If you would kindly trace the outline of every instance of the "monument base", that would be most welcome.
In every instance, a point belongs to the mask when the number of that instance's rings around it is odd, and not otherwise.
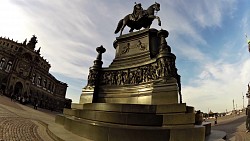
[[[92,103],[94,91],[94,87],[86,87],[82,89],[82,94],[81,94],[79,103],[81,104],[88,103]]]
[[[141,141],[174,141],[178,140],[193,141],[205,141],[205,126],[195,126],[194,123],[195,116],[193,107],[186,106],[186,104],[167,104],[163,105],[123,104],[99,103],[90,103],[88,104],[73,104],[71,108],[78,108],[76,109],[64,109],[64,115],[56,115],[56,123],[63,125],[65,129],[69,130],[73,133],[91,140],[102,141]]]
[[[87,86],[83,88],[80,100],[80,104],[72,104],[72,109],[64,109],[64,115],[60,115],[56,116],[56,122],[64,126],[64,128],[78,135],[91,140],[100,141],[205,141],[205,127],[201,125],[196,127],[195,122],[195,117],[194,108],[186,105],[185,103],[178,103],[178,99],[181,99],[180,88],[181,87],[180,76],[175,65],[176,56],[171,52],[171,48],[167,44],[165,38],[169,36],[167,30],[146,29],[117,37],[114,46],[116,50],[115,58],[108,68],[102,68],[102,63],[101,59],[102,53],[106,51],[102,46],[97,48],[98,55],[92,67],[90,67]]]
[[[178,88],[177,83],[175,78],[169,78],[167,83],[157,82],[148,83],[144,83],[136,85],[130,86],[132,85],[114,86],[101,86],[99,87],[98,96],[98,101],[96,102],[103,103],[111,103],[132,104],[151,104],[155,105],[162,104],[174,104],[178,103]],[[80,98],[80,104],[91,103],[93,99],[94,89],[93,87],[86,87],[85,89],[84,87]]]

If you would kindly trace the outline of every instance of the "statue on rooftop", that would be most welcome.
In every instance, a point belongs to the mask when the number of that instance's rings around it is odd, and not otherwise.
[[[23,43],[23,45],[26,45],[27,41],[27,38],[26,38]]]
[[[36,44],[38,41],[37,42],[37,38],[34,34],[28,43],[27,46],[31,48],[32,49],[34,49]]]
[[[117,27],[115,31],[115,34],[119,32],[120,30],[120,35],[122,35],[122,31],[124,30],[125,26],[127,26],[131,28],[129,31],[129,32],[133,32],[134,29],[138,30],[142,28],[142,27],[146,28],[150,28],[151,25],[154,19],[157,19],[158,21],[158,25],[161,26],[161,22],[159,17],[154,15],[155,11],[157,11],[156,12],[160,10],[160,4],[156,2],[154,3],[156,4],[151,5],[147,10],[143,10],[141,3],[135,3],[134,9],[132,14],[130,14],[126,15],[123,19],[120,20]]]

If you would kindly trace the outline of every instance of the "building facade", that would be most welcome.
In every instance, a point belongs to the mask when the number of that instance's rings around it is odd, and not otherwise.
[[[53,75],[48,72],[51,66],[47,60],[40,56],[40,48],[35,51],[35,46],[37,42],[37,37],[33,35],[29,42],[26,40],[22,43],[19,43],[9,39],[0,37],[0,88],[6,96],[13,98],[19,98],[25,99],[25,102],[32,104],[37,103],[39,107],[49,109],[60,111],[66,106],[64,105],[70,105],[71,100],[65,98],[67,88],[67,84],[60,81],[56,79]]]

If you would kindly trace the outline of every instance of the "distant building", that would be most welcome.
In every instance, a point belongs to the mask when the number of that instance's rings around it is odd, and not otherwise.
[[[35,46],[37,42],[37,37],[33,35],[29,42],[26,40],[22,43],[19,43],[12,40],[0,37],[0,87],[3,91],[6,96],[17,98],[24,98],[26,102],[31,104],[38,103],[39,107],[49,109],[60,111],[64,108],[65,105],[69,105],[70,99],[65,98],[67,88],[67,84],[60,81],[56,79],[53,75],[48,72],[51,66],[40,54],[40,48],[37,50],[35,50]]]

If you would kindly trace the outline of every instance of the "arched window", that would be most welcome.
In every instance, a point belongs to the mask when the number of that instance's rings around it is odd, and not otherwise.
[[[0,69],[4,69],[3,68],[5,64],[5,58],[2,58],[0,62]]]
[[[6,70],[4,71],[9,72],[11,70],[12,66],[12,62],[10,60],[7,64]]]
[[[49,80],[48,85],[48,90],[50,93],[51,89],[51,82]]]
[[[53,93],[54,91],[55,85],[53,83],[52,86],[51,92]]]
[[[41,86],[41,77],[39,76],[37,81],[37,85]]]
[[[35,72],[32,76],[32,77],[31,81],[34,85],[36,76]]]
[[[46,88],[47,84],[47,80],[45,78],[43,82],[43,87]]]

